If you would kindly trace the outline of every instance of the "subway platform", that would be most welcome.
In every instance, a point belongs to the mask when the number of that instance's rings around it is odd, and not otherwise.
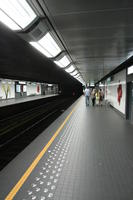
[[[85,106],[85,98],[82,96],[58,118],[39,136],[13,160],[0,172],[0,199],[11,200],[48,200],[46,199],[59,200],[133,200],[133,126],[120,116],[112,109],[104,107],[97,107]]]
[[[16,99],[17,98],[11,99],[6,99],[0,100],[0,107],[4,107],[9,105],[13,105],[26,102],[31,101],[37,100],[45,98],[57,96],[59,94],[51,94],[47,95],[43,95],[29,96]]]

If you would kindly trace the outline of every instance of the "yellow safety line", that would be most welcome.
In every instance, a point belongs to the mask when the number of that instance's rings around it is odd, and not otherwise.
[[[9,193],[5,199],[6,200],[12,200],[16,194],[22,186],[29,176],[38,163],[45,153],[55,139],[66,123],[74,111],[76,106],[75,106],[70,113],[66,118],[59,128],[57,130],[49,141],[39,154],[29,167],[17,183]]]

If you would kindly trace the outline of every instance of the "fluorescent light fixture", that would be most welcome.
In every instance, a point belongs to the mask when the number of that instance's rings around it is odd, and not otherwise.
[[[104,84],[100,82],[99,85],[101,87],[105,86],[104,85]]]
[[[78,71],[76,70],[70,74],[73,76],[77,75]]]
[[[38,41],[38,44],[48,52],[50,56],[48,57],[54,57],[58,55],[61,51],[61,49],[60,48],[52,37],[50,33],[48,32],[43,38]]]
[[[102,84],[98,86],[103,87],[104,87],[104,84]]]
[[[90,86],[95,86],[94,83],[91,83]]]
[[[81,77],[80,76],[75,79],[80,80]]]
[[[133,73],[133,66],[129,66],[131,67],[128,67],[127,75],[128,73],[128,75]]]
[[[19,84],[26,84],[26,82],[24,81],[19,81]]]
[[[84,80],[80,77],[79,79],[78,77],[78,81],[82,83],[83,84],[85,84]]]
[[[52,84],[48,84],[49,87],[52,87],[54,85]]]
[[[94,81],[91,81],[90,84],[90,86],[95,86]]]
[[[73,77],[77,78],[81,75],[79,74],[77,74]]]
[[[61,51],[61,50],[57,44],[52,37],[50,33],[47,33],[43,38],[36,42],[31,42],[29,43],[33,46],[43,54],[47,57],[49,58],[57,56]]]
[[[50,57],[49,53],[42,47],[36,42],[30,42],[30,44],[34,47],[44,55],[47,57]]]
[[[70,62],[68,58],[66,57],[68,56],[63,56],[63,58],[59,59],[61,60],[55,61],[53,62],[59,66],[59,67],[64,68],[70,64]]]
[[[13,30],[18,30],[23,29],[27,26],[35,19],[37,15],[35,13],[29,5],[26,0],[0,0],[0,10],[1,8],[0,21],[1,21],[6,25]]]
[[[11,20],[5,13],[0,10],[0,20],[3,24],[7,25],[10,29],[15,30],[21,30],[21,28],[15,23],[13,23],[15,22]]]
[[[64,70],[69,73],[70,73],[74,71],[75,69],[76,68],[72,65],[67,69]]]

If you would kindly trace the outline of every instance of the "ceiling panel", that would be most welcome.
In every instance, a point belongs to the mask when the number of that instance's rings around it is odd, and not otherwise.
[[[43,0],[43,9],[47,14],[50,20],[57,31],[72,59],[81,73],[85,81],[92,80],[98,81],[101,78],[119,65],[126,60],[129,55],[133,54],[133,24],[132,20],[133,16],[133,1],[129,0],[114,0],[110,1],[104,0],[102,2],[98,0],[72,0],[68,3],[67,1],[63,0]]]
[[[70,2],[63,0],[44,0],[44,1],[48,7],[50,11],[54,14],[60,14],[75,12],[91,11],[90,12],[97,10],[101,10],[120,9],[124,9],[133,7],[133,1],[129,0],[113,0],[109,1],[105,0],[100,1],[98,0],[71,0]]]

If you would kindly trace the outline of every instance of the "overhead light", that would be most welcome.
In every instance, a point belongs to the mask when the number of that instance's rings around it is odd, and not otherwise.
[[[72,65],[68,68],[64,70],[69,73],[70,73],[74,71],[75,69],[76,68]]]
[[[78,80],[80,80],[81,77],[79,76],[80,77],[74,77]]]
[[[127,73],[128,75],[133,73],[133,66],[129,66],[131,67],[128,67]]]
[[[73,76],[77,75],[78,71],[76,70],[70,74]]]
[[[59,66],[59,67],[64,68],[70,64],[70,62],[68,58],[66,57],[68,56],[63,56],[63,58],[59,59],[61,60],[55,61],[53,62]]]
[[[19,84],[26,84],[26,82],[24,81],[19,81]]]
[[[0,3],[0,10],[1,8],[0,17],[0,21],[1,21],[6,25],[13,30],[18,30],[23,29],[29,25],[37,16],[30,6],[29,5],[26,0],[1,0]]]
[[[104,85],[104,84],[100,82],[99,85],[101,87],[105,86]]]
[[[77,74],[73,77],[77,78],[81,75],[79,74]]]
[[[83,79],[81,78],[83,77],[78,77],[77,80],[84,85],[85,85],[85,83]]]
[[[30,44],[43,54],[48,57],[50,57],[49,53],[36,42],[30,42]]]
[[[45,36],[38,41],[36,42],[31,42],[29,43],[33,46],[43,54],[47,57],[49,57],[49,58],[57,56],[61,51],[61,49],[60,48],[52,37],[50,33],[48,32]]]
[[[4,13],[0,10],[0,20],[3,24],[7,25],[10,29],[15,30],[21,30],[21,26],[20,28],[16,23],[13,22],[15,21],[13,21]]]
[[[61,49],[60,48],[52,37],[50,33],[48,32],[43,38],[38,41],[39,44],[45,49],[47,50],[45,51],[48,51],[50,55],[50,57],[54,57],[58,55],[61,51]]]

